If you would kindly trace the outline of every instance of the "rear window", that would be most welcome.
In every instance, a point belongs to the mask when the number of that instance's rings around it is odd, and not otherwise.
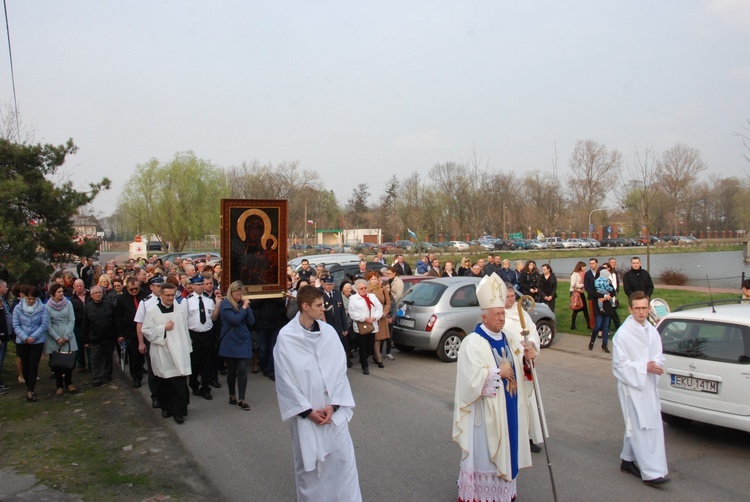
[[[678,356],[741,364],[750,364],[750,328],[742,325],[692,320],[669,319],[662,322],[658,329],[661,335],[664,353]]]
[[[452,296],[450,302],[451,307],[459,308],[462,307],[477,307],[479,306],[476,294],[476,285],[470,284],[457,289]]]
[[[433,306],[437,304],[443,293],[448,288],[445,285],[431,282],[421,282],[416,284],[406,293],[402,299],[402,302],[408,302],[414,306]]]

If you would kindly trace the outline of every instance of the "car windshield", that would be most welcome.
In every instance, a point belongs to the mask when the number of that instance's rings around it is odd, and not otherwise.
[[[658,327],[662,338],[663,349],[666,354],[724,362],[746,364],[750,364],[750,327],[741,325],[694,320],[667,319]]]
[[[414,306],[433,306],[437,304],[443,293],[447,288],[447,286],[442,284],[426,281],[415,284],[407,293],[403,298],[402,301]]]

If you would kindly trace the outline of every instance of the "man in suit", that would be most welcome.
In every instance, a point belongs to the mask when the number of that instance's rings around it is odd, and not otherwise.
[[[352,364],[348,356],[350,352],[348,341],[348,326],[346,314],[341,293],[334,286],[334,278],[330,275],[326,275],[322,280],[323,286],[322,288],[324,293],[323,297],[325,317],[325,321],[333,327],[337,333],[347,355],[347,367],[351,367]]]
[[[397,271],[398,275],[412,275],[412,270],[409,264],[404,261],[403,254],[396,254],[396,260],[395,267]]]
[[[608,261],[610,268],[610,281],[614,287],[614,291],[613,298],[616,298],[619,292],[621,283],[621,277],[617,270],[617,261],[615,257],[611,257]],[[621,323],[617,310],[616,309],[611,317],[612,321],[614,324],[614,330],[616,331],[619,327]],[[619,302],[617,302],[615,309],[619,308]]]
[[[139,304],[145,297],[141,292],[139,282],[133,277],[129,277],[126,281],[126,292],[118,296],[115,305],[115,326],[119,343],[126,342],[126,346],[129,362],[129,370],[133,383],[133,388],[140,388],[142,383],[143,373],[143,368],[145,361],[144,356],[138,351],[139,343],[134,318]]]
[[[442,272],[439,265],[439,260],[435,258],[431,261],[431,265],[426,275],[432,277],[440,277],[442,276]]]
[[[593,329],[595,322],[595,312],[594,308],[595,300],[594,302],[596,287],[595,289],[594,282],[598,266],[598,260],[592,257],[589,261],[590,269],[584,274],[584,286],[588,303],[588,307],[590,314],[589,328]]]

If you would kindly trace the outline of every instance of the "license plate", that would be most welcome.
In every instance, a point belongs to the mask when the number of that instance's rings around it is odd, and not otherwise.
[[[677,388],[701,392],[705,392],[714,394],[718,394],[718,383],[719,382],[672,374],[671,377],[671,386]]]
[[[399,318],[398,321],[398,325],[403,327],[414,328],[415,326],[415,320],[413,319]]]

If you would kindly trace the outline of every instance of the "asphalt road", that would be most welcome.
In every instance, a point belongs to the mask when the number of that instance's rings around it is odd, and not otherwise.
[[[750,434],[699,424],[681,430],[665,425],[671,483],[662,489],[649,488],[633,477],[619,472],[619,456],[623,427],[609,356],[586,350],[582,338],[563,334],[551,349],[543,351],[538,369],[551,436],[548,442],[559,501],[642,500],[747,500],[750,493]],[[417,352],[406,354],[394,351],[396,358],[381,369],[371,366],[370,377],[355,368],[348,372],[357,405],[351,426],[364,501],[412,500],[454,501],[460,453],[451,436],[455,365],[440,362],[431,353]],[[259,375],[249,375],[248,398],[253,410],[244,412],[228,404],[226,387],[214,390],[214,401],[193,397],[184,426],[165,420],[229,501],[265,500],[290,501],[295,499],[289,428],[280,421],[273,383]],[[533,456],[536,465],[520,473],[518,483],[519,499],[537,501],[553,500],[544,452]],[[145,386],[139,392],[148,400]]]

